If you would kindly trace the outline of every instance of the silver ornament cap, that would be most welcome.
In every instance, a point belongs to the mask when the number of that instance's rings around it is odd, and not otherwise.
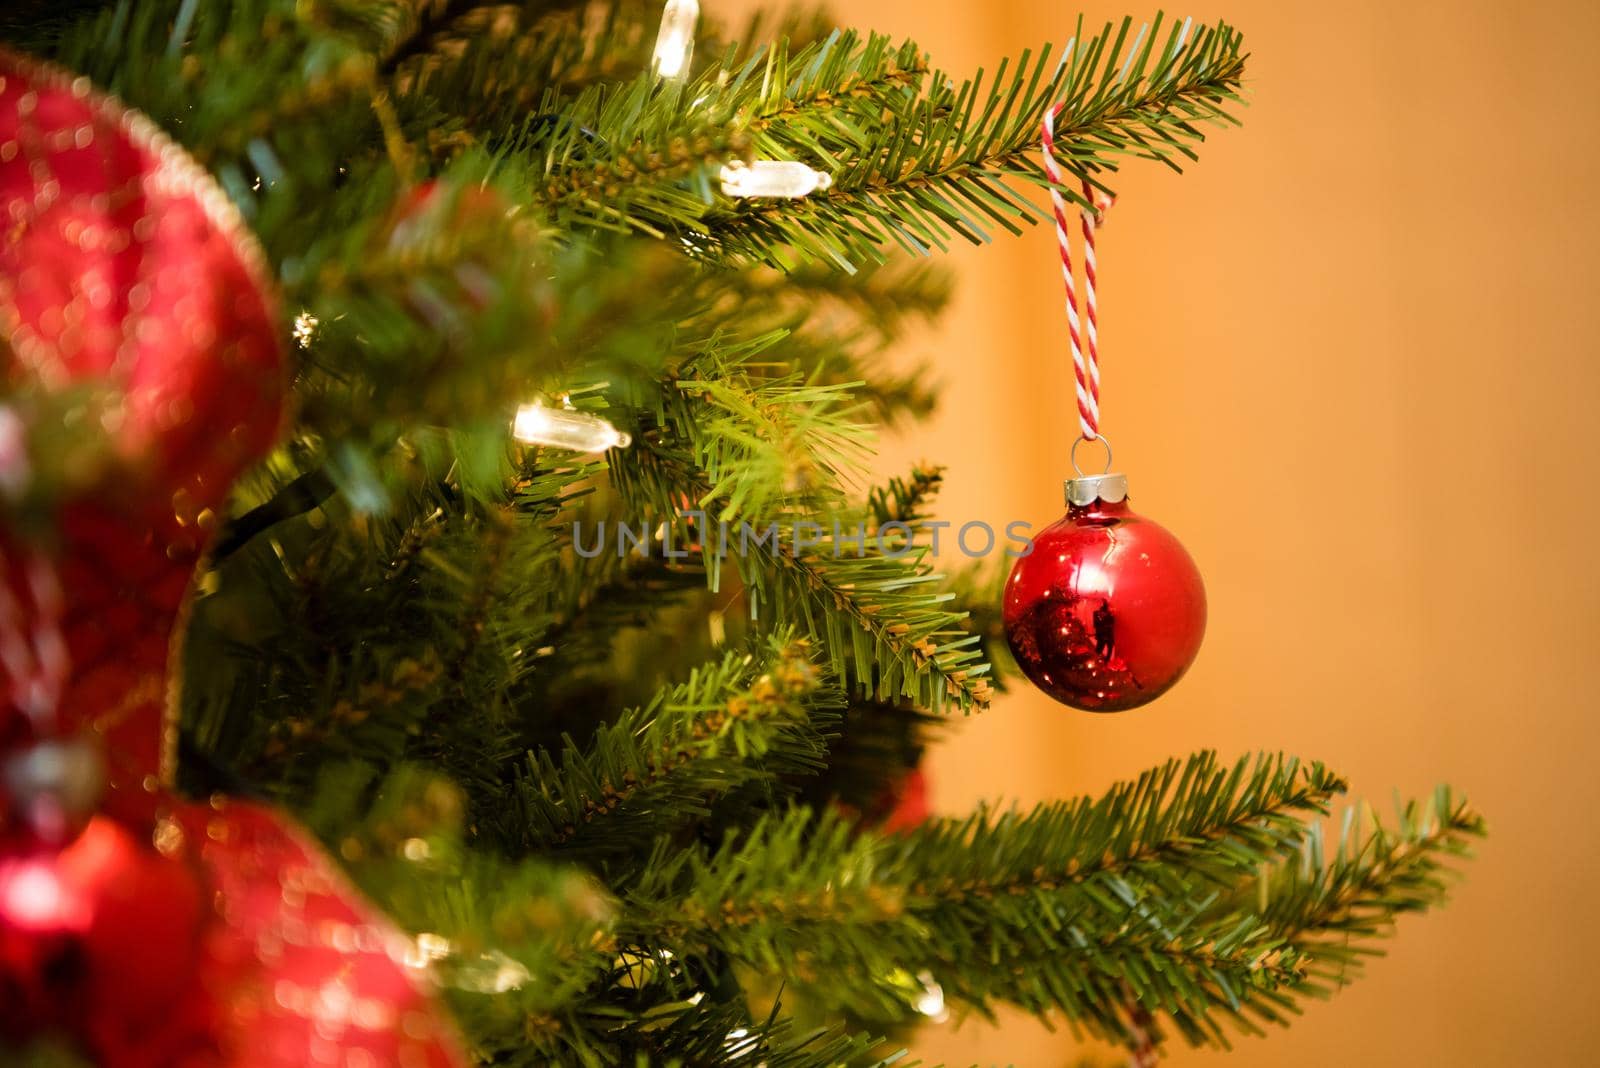
[[[1128,481],[1126,475],[1119,473],[1106,473],[1101,475],[1082,476],[1065,480],[1064,489],[1066,505],[1073,507],[1086,507],[1098,501],[1109,503],[1118,503],[1126,499],[1128,492]]]

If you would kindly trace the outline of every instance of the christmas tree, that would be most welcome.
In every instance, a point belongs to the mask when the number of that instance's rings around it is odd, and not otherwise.
[[[1179,166],[1195,158],[1205,127],[1233,122],[1247,60],[1234,28],[1155,20],[1082,27],[1065,45],[1001,61],[990,75],[946,75],[915,44],[840,29],[810,9],[731,30],[681,0],[73,0],[20,5],[0,18],[12,68],[78,97],[108,93],[190,157],[258,253],[227,286],[261,284],[271,331],[291,358],[293,408],[260,462],[236,430],[272,423],[255,380],[196,378],[195,395],[164,423],[202,426],[157,461],[129,462],[119,403],[100,379],[55,375],[40,334],[7,326],[3,545],[12,589],[0,616],[64,608],[71,654],[61,737],[97,736],[106,783],[85,832],[155,860],[185,856],[190,840],[242,844],[207,874],[236,904],[250,874],[323,869],[241,815],[220,823],[193,814],[222,796],[281,806],[404,937],[384,953],[445,1006],[450,1032],[416,1063],[814,1065],[881,1063],[945,1006],[982,1013],[1008,1002],[1148,1055],[1156,1040],[1225,1045],[1350,982],[1398,916],[1440,902],[1482,821],[1447,787],[1383,820],[1353,808],[1331,835],[1323,829],[1346,784],[1322,764],[1279,755],[1179,758],[1101,797],[929,818],[919,798],[922,747],[948,718],[980,711],[1014,677],[1001,627],[998,561],[935,554],[926,525],[941,478],[936,467],[864,486],[875,425],[910,426],[937,400],[922,373],[897,373],[882,358],[910,323],[935,319],[951,292],[936,256],[953,243],[1047,220],[1040,118],[1054,118],[1058,192],[1086,211],[1136,161]],[[278,1013],[313,1021],[301,1056],[241,1052],[240,1039],[202,1040],[181,1060],[148,1028],[109,1033],[55,1003],[131,996],[95,977],[117,930],[70,957],[23,935],[7,843],[75,781],[38,756],[45,732],[13,647],[2,650],[12,708],[0,719],[0,1052],[8,1063],[390,1063],[342,1058],[341,1035],[407,1030],[359,1001],[300,1003],[273,971],[281,944],[316,940],[305,920],[256,932],[250,978]],[[179,947],[141,942],[134,954],[178,971]],[[337,955],[380,921],[327,929]],[[174,492],[155,470],[206,468]],[[77,636],[86,627],[106,639],[91,665]],[[181,591],[190,589],[171,657],[166,642]],[[55,180],[31,161],[34,203]],[[209,325],[197,349],[234,351]]]

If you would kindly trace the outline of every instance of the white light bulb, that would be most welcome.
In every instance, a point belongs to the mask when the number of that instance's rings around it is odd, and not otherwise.
[[[948,1018],[944,993],[941,986],[929,972],[921,972],[917,977],[923,988],[915,1002],[916,1011],[938,1022],[942,1022]]]
[[[663,12],[660,29],[654,52],[653,67],[657,75],[665,79],[678,79],[688,74],[699,14],[699,0],[667,0]]]
[[[292,331],[294,339],[300,348],[309,348],[320,321],[308,310],[303,310],[294,319]]]
[[[825,191],[832,186],[832,176],[797,161],[758,160],[748,164],[738,160],[724,165],[720,173],[721,189],[726,196],[743,198],[800,198],[818,190]]]
[[[549,407],[540,401],[519,406],[513,423],[512,436],[520,442],[569,449],[580,452],[597,452],[629,446],[632,437],[601,417],[582,411]]]
[[[425,932],[417,935],[414,939],[404,943],[403,963],[408,967],[419,970],[427,968],[437,961],[442,960],[452,952],[452,946],[446,938],[437,934]]]
[[[486,994],[503,993],[518,989],[531,980],[532,975],[525,965],[511,958],[499,950],[491,949],[473,961],[463,962],[456,970],[450,982],[453,986],[473,992]]]

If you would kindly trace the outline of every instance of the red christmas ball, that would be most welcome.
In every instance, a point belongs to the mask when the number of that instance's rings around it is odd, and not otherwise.
[[[1028,679],[1060,703],[1086,711],[1113,712],[1138,707],[1158,697],[1178,681],[1196,657],[1205,630],[1206,606],[1203,582],[1191,556],[1167,530],[1134,512],[1126,501],[1126,479],[1118,474],[1069,481],[1067,515],[1035,537],[1030,554],[1018,559],[1007,582],[1002,615],[1010,649]]]
[[[918,767],[910,770],[898,778],[887,791],[887,814],[878,828],[887,833],[898,833],[915,829],[927,821],[931,813],[928,779],[922,768]]]
[[[65,849],[14,851],[0,859],[0,1031],[17,1040],[53,1033],[76,1042],[101,1065],[124,1067],[179,1063],[186,1052],[208,1044],[206,1023],[193,1017],[192,991],[199,977],[203,910],[202,878],[196,865],[166,857],[119,822],[103,816],[95,818]]]

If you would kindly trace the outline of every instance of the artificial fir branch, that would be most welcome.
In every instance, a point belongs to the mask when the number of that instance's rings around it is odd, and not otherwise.
[[[656,425],[644,425],[633,466],[613,473],[617,486],[636,512],[670,517],[691,506],[702,509],[711,522],[749,522],[835,509],[843,498],[845,481],[863,464],[871,437],[863,406],[852,396],[856,382],[820,383],[791,369],[783,351],[788,336],[780,329],[754,335],[719,333],[700,340],[680,339],[680,360],[640,403]]]
[[[1013,231],[1039,212],[1011,183],[1043,181],[1031,160],[1037,144],[1037,118],[1047,102],[1064,97],[1062,156],[1069,172],[1089,176],[1117,167],[1120,155],[1133,154],[1170,161],[1201,136],[1197,123],[1227,120],[1226,103],[1236,97],[1242,69],[1238,35],[1226,27],[1196,29],[1180,48],[1176,29],[1162,48],[1124,56],[1125,26],[1079,42],[1066,63],[1050,68],[1048,48],[1035,60],[1026,53],[1008,78],[1004,66],[986,91],[978,79],[958,85],[926,66],[915,44],[890,46],[885,38],[838,34],[792,53],[781,43],[735,69],[710,71],[685,91],[658,92],[645,74],[626,85],[596,87],[567,102],[549,96],[540,110],[562,109],[566,126],[521,142],[544,172],[543,195],[561,220],[678,236],[699,254],[792,266],[807,259],[846,265],[884,259],[882,246],[893,241],[918,254],[939,246],[947,232],[983,240],[982,217]],[[832,191],[793,201],[732,204],[712,197],[709,170],[750,152],[766,157],[819,160],[836,172]]]
[[[912,563],[871,555],[856,557],[834,553],[831,534],[813,553],[759,547],[741,562],[749,590],[752,567],[763,567],[776,577],[766,609],[783,618],[795,611],[824,641],[836,671],[859,691],[885,701],[903,697],[936,713],[952,703],[964,711],[985,709],[993,692],[974,637],[961,630],[962,614],[942,608],[949,596],[924,590],[937,578],[924,562],[926,546],[911,551]]]
[[[565,122],[560,106],[540,107],[541,103],[602,84],[630,81],[648,68],[661,11],[651,0],[591,0],[586,3],[547,4],[531,18],[497,20],[483,33],[467,36],[451,49],[432,51],[424,62],[402,65],[392,80],[409,126],[425,137],[442,160],[462,145],[505,140],[506,134],[532,124],[548,127]]]
[[[715,796],[756,780],[772,779],[779,771],[821,767],[825,746],[820,732],[832,717],[816,694],[822,683],[805,640],[777,636],[761,655],[730,653],[660,695],[649,706],[627,712],[615,723],[602,727],[586,747],[567,739],[560,753],[540,752],[531,758],[528,773],[518,781],[519,808],[503,835],[526,849],[602,858],[628,853],[694,819]]]
[[[1386,933],[1400,913],[1423,910],[1441,901],[1449,885],[1449,862],[1470,856],[1470,840],[1486,835],[1485,820],[1448,787],[1442,787],[1425,803],[1409,803],[1400,812],[1398,829],[1392,832],[1374,819],[1369,829],[1346,827],[1331,861],[1324,861],[1320,835],[1312,839],[1299,862],[1282,864],[1263,891],[1268,902],[1264,917],[1279,937],[1305,954],[1319,976],[1342,985],[1356,975],[1359,958],[1374,953],[1363,941]]]
[[[862,144],[843,162],[830,191],[793,202],[748,202],[713,209],[701,221],[708,243],[738,257],[765,259],[783,242],[811,257],[837,260],[840,252],[881,260],[880,244],[889,239],[918,254],[941,245],[948,232],[976,241],[987,239],[980,217],[1016,232],[1016,221],[1033,221],[1038,210],[1011,186],[1016,181],[1039,183],[1037,118],[1052,101],[1064,102],[1057,129],[1061,162],[1069,172],[1086,178],[1117,167],[1117,156],[1130,153],[1171,163],[1173,155],[1194,155],[1186,141],[1203,138],[1195,123],[1230,120],[1224,104],[1237,96],[1243,67],[1238,35],[1226,27],[1196,29],[1194,41],[1181,51],[1174,36],[1152,62],[1149,45],[1138,57],[1123,57],[1121,46],[1129,28],[1126,22],[1113,40],[1110,29],[1078,46],[1050,75],[1048,48],[1031,65],[1025,52],[1009,80],[1003,65],[985,97],[978,79],[954,88],[933,74],[928,97],[875,101],[893,109],[895,138],[887,144]],[[787,151],[800,154],[812,147],[798,141]],[[1161,30],[1159,18],[1148,39],[1153,42]]]
[[[483,12],[510,8],[505,0],[410,0],[399,8],[396,20],[398,31],[385,46],[379,69],[384,76],[391,75],[408,60],[425,54],[437,47],[442,38],[457,33],[461,23],[470,16]]]
[[[993,692],[977,636],[963,629],[964,613],[945,607],[952,598],[935,587],[939,578],[929,562],[930,545],[876,537],[880,532],[869,511],[836,510],[811,525],[815,546],[799,546],[796,528],[747,516],[707,483],[705,473],[682,448],[658,448],[651,444],[651,463],[635,465],[618,486],[635,511],[666,518],[680,515],[685,489],[713,520],[725,516],[746,524],[730,537],[739,539],[734,560],[754,618],[797,619],[818,639],[834,673],[858,693],[891,702],[905,697],[917,707],[938,712],[952,703],[963,711],[986,707]],[[704,458],[723,448],[772,447],[741,432],[726,440],[708,440],[701,435],[714,421],[679,417],[677,428]],[[719,574],[721,529],[702,530],[699,545],[711,575]],[[797,463],[793,451],[779,449],[772,460],[785,471]],[[739,451],[726,463],[729,471],[747,470],[746,453]]]
[[[1362,848],[1359,853],[1415,857],[1393,882],[1369,877],[1388,861],[1343,865],[1338,879],[1302,881],[1260,910],[1239,903],[1262,865],[1293,869],[1311,841],[1303,813],[1321,811],[1344,783],[1319,767],[1276,759],[1219,768],[1208,753],[1182,766],[1168,765],[1103,797],[990,823],[975,817],[884,840],[833,818],[798,812],[768,820],[717,850],[675,858],[658,854],[630,895],[622,936],[656,938],[682,955],[715,946],[759,969],[774,969],[826,988],[819,995],[892,1013],[902,995],[891,980],[894,969],[929,969],[953,993],[984,1009],[993,999],[1015,1001],[1037,1011],[1054,1006],[1095,1032],[1126,1038],[1124,982],[1148,1006],[1169,1016],[1192,1041],[1227,1041],[1215,1017],[1229,1017],[1246,1030],[1275,1019],[1301,996],[1321,994],[1318,936],[1353,939],[1352,954],[1382,930],[1375,923],[1346,924],[1355,906],[1385,919],[1401,908],[1425,908],[1439,901],[1441,860],[1457,853],[1475,818],[1457,813],[1446,829],[1404,830],[1406,841],[1451,843],[1438,849]],[[974,954],[989,958],[988,971],[968,968]],[[1303,887],[1351,887],[1335,896]]]
[[[594,1062],[595,1068],[624,1063],[642,1068],[680,1068],[689,1064],[699,1068],[747,1068],[752,1062],[774,1068],[885,1068],[915,1068],[919,1062],[903,1060],[904,1051],[882,1055],[880,1041],[869,1034],[836,1027],[806,1027],[780,1015],[781,1002],[763,1018],[754,1018],[744,1006],[698,1005],[679,1000],[650,1019],[604,1031],[609,1059]]]
[[[902,338],[912,325],[936,323],[953,296],[952,276],[947,267],[930,260],[902,257],[879,264],[866,265],[851,275],[810,263],[787,273],[764,268],[704,272],[700,290],[704,303],[723,315],[737,311],[739,317],[774,326],[832,325],[842,319],[860,331],[870,331],[883,347]]]
[[[958,869],[940,874],[931,868],[913,889],[917,895],[958,903],[971,897],[1056,891],[1068,883],[1085,886],[1098,882],[1111,886],[1115,895],[1127,897],[1122,879],[1171,880],[1172,888],[1209,883],[1227,886],[1263,859],[1296,849],[1306,834],[1306,816],[1326,813],[1332,799],[1346,790],[1345,781],[1322,766],[1279,757],[1237,761],[1230,769],[1220,766],[1209,751],[1182,763],[1173,760],[1132,782],[1115,786],[1104,797],[1042,807],[1025,816],[1007,813],[991,824],[981,813],[967,820],[931,824],[922,835],[945,846],[962,845],[961,851],[931,847],[930,854],[943,857],[1010,854],[1011,875],[975,880]],[[1219,854],[1214,846],[1226,840],[1235,847]],[[1071,856],[1061,857],[1061,843],[1073,843]]]
[[[878,530],[891,523],[915,523],[925,518],[925,511],[942,485],[944,469],[939,466],[917,465],[906,478],[893,477],[883,486],[874,488],[869,492],[867,505]]]

